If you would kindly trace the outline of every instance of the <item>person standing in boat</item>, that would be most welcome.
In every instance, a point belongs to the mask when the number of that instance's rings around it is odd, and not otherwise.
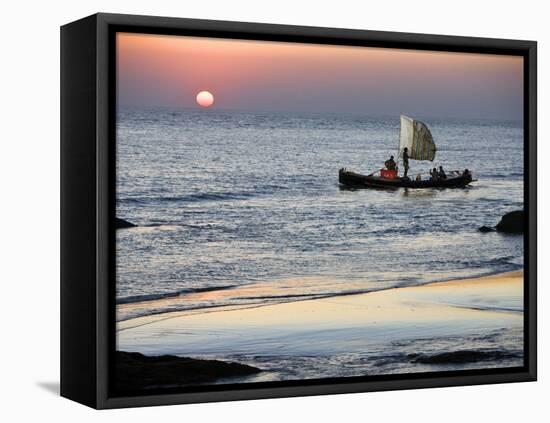
[[[408,149],[406,146],[403,150],[402,159],[403,159],[404,173],[404,177],[406,178],[408,173],[409,167],[409,160]]]
[[[439,167],[438,178],[442,180],[448,179],[447,178],[447,176],[442,166]]]

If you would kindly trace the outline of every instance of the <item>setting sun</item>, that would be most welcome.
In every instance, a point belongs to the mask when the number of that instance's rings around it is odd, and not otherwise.
[[[206,108],[212,106],[214,102],[214,96],[208,91],[202,91],[197,94],[196,99],[197,103],[202,107]]]

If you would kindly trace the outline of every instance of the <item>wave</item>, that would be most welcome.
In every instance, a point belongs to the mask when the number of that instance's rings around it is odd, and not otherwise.
[[[477,274],[424,280],[411,279],[390,285],[364,287],[364,289],[357,289],[338,291],[329,290],[306,293],[281,293],[281,291],[266,295],[246,295],[246,290],[250,288],[251,284],[215,286],[200,288],[190,288],[168,293],[129,296],[119,298],[115,301],[119,305],[135,303],[147,303],[137,308],[121,309],[117,321],[124,321],[136,318],[174,312],[183,312],[194,311],[201,313],[225,307],[260,307],[273,304],[294,302],[317,299],[329,300],[347,296],[364,294],[412,286],[418,286],[447,281],[483,277],[501,273],[502,271],[482,272]],[[509,306],[468,304],[448,304],[456,307],[505,312],[523,312],[523,307]],[[184,297],[195,293],[224,291],[226,290],[235,290],[225,296],[216,295],[212,299],[202,298],[198,301],[193,301]],[[166,299],[182,297],[181,301],[177,300],[166,303]],[[244,293],[239,288],[245,289]]]
[[[498,257],[489,259],[481,260],[457,259],[453,261],[454,265],[471,269],[498,269],[479,273],[475,277],[482,277],[509,271],[518,270],[523,268],[523,258],[520,256],[513,256]],[[427,262],[428,265],[433,266],[443,266],[450,263],[446,260],[437,259]]]
[[[280,294],[260,296],[234,297],[235,300],[285,300],[291,300],[295,299],[296,301],[314,299],[333,298],[347,296],[364,294],[379,291],[402,287],[398,285],[389,287],[369,288],[345,291],[329,292],[298,294]]]
[[[217,291],[221,291],[238,287],[238,285],[227,285],[225,286],[220,286],[197,288],[188,288],[173,292],[153,294],[148,294],[136,295],[124,297],[120,297],[116,299],[116,304],[125,304],[141,302],[155,301],[170,298],[191,294],[196,293],[208,292]]]
[[[487,177],[492,178],[501,178],[520,177],[524,177],[524,173],[522,172],[512,172],[508,173],[494,173],[496,174],[489,173],[485,176]]]
[[[156,304],[158,302],[172,298],[183,297],[192,293],[207,292],[213,292],[231,289],[237,289],[244,286],[235,286],[200,288],[163,294],[141,295],[123,297],[116,300],[117,305],[141,303],[151,303],[145,308],[122,311],[122,313],[116,320],[120,322],[147,316],[152,316],[167,313],[197,311],[201,313],[209,312],[213,309],[218,309],[235,306],[248,308],[251,307],[259,307],[281,303],[285,303],[317,299],[327,299],[353,295],[364,294],[391,288],[376,288],[339,292],[332,292],[300,294],[253,296],[236,296],[219,300],[214,303],[193,302],[164,304],[166,303]]]
[[[504,312],[508,313],[512,312],[523,313],[523,306],[517,307],[492,306],[488,305],[484,305],[462,304],[454,304],[450,303],[449,305],[460,308],[483,311],[489,311]]]
[[[123,228],[130,230],[135,230],[139,232],[147,232],[155,230],[174,230],[178,228],[187,228],[193,230],[205,230],[216,229],[221,231],[231,233],[236,229],[223,225],[211,223],[195,224],[182,223],[166,222],[161,223],[152,223],[137,225],[127,228]]]
[[[242,200],[250,198],[256,195],[256,193],[247,191],[241,192],[222,192],[196,193],[182,196],[148,197],[139,197],[117,198],[117,202],[125,204],[167,203],[173,202],[180,203],[190,203],[208,201]]]
[[[277,184],[267,184],[263,185],[253,185],[250,190],[236,191],[198,192],[180,196],[149,196],[121,197],[117,198],[117,202],[121,204],[138,204],[161,203],[191,203],[213,201],[221,201],[244,200],[264,195],[274,194],[278,191],[282,191],[291,189],[287,185]]]

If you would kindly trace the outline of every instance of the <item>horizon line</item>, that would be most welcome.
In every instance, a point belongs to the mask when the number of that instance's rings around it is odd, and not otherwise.
[[[345,116],[356,117],[379,118],[399,118],[402,114],[413,118],[418,117],[421,119],[464,120],[491,121],[520,122],[524,122],[523,116],[520,118],[510,118],[502,117],[498,118],[484,117],[454,116],[438,116],[418,114],[407,112],[401,112],[394,114],[369,114],[358,112],[344,112],[336,111],[332,112],[322,111],[290,111],[274,109],[257,109],[253,110],[249,109],[211,107],[207,108],[203,108],[196,106],[159,105],[116,104],[117,112],[122,108],[166,109],[184,111],[190,111],[210,113],[214,111],[234,113],[264,113],[287,114],[327,116]]]

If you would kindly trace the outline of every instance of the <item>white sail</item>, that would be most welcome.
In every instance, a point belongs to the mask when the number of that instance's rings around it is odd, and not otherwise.
[[[401,114],[400,146],[399,147],[399,157],[401,157],[405,146],[408,150],[408,155],[410,159],[419,160],[426,160],[433,161],[435,157],[436,147],[429,129],[425,124],[419,121],[415,120]]]

